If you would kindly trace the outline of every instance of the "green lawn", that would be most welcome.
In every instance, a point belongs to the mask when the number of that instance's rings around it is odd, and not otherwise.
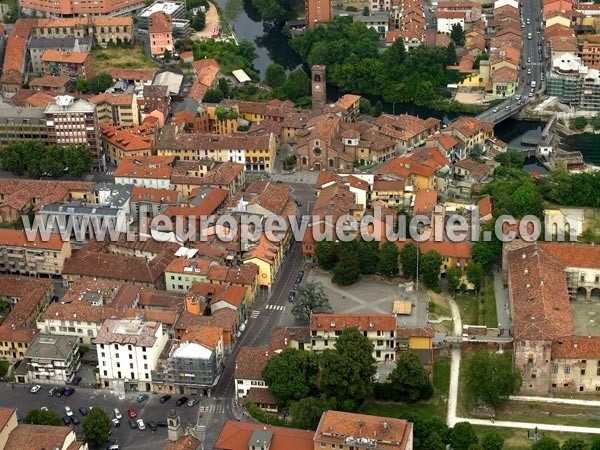
[[[461,317],[463,324],[468,325],[483,325],[494,329],[498,325],[494,290],[493,277],[487,276],[482,287],[480,295],[472,293],[464,294],[457,294],[455,298]]]
[[[447,399],[450,381],[450,358],[438,358],[434,364],[434,385],[435,391],[434,395],[430,400],[417,402],[413,404],[397,402],[386,402],[371,400],[367,400],[361,409],[360,412],[365,414],[396,418],[404,418],[410,416],[416,416],[426,418],[438,416],[445,420],[447,408]]]
[[[475,425],[474,428],[477,434],[480,439],[486,432],[497,432],[505,439],[504,450],[529,450],[533,442],[532,440],[528,438],[528,430],[520,429],[489,426],[481,426]],[[589,436],[577,433],[567,433],[551,432],[541,432],[540,435],[550,437],[562,443],[570,438],[576,438],[583,439],[586,443],[591,444],[595,436]],[[530,434],[532,434],[534,430],[530,430]]]

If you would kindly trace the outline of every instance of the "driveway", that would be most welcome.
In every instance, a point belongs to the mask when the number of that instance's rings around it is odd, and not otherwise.
[[[505,337],[509,337],[512,330],[512,320],[510,310],[510,306],[508,289],[503,286],[501,270],[494,270],[494,285],[496,304],[498,323],[498,327],[500,331],[500,336]]]

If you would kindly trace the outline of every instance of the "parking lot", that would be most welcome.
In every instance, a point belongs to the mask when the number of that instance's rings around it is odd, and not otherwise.
[[[65,414],[64,406],[69,406],[82,422],[83,418],[78,410],[82,406],[89,407],[101,407],[113,419],[112,409],[118,408],[123,416],[120,428],[112,427],[111,439],[117,442],[123,449],[136,449],[157,450],[161,449],[167,441],[167,428],[159,428],[153,433],[148,427],[143,431],[129,428],[127,410],[131,407],[135,409],[138,418],[144,419],[145,424],[149,421],[166,421],[166,417],[171,409],[175,409],[180,413],[182,430],[197,424],[198,405],[191,408],[186,405],[178,407],[174,404],[179,396],[174,396],[164,404],[159,403],[160,394],[148,393],[149,399],[141,403],[136,402],[137,393],[132,392],[127,394],[124,399],[120,399],[114,394],[107,390],[93,390],[76,388],[75,393],[66,398],[49,397],[48,392],[53,386],[44,384],[37,394],[30,393],[31,385],[15,385],[12,389],[10,383],[0,383],[0,407],[16,408],[23,418],[31,409],[38,409],[45,406],[50,410],[55,410],[61,419]],[[82,434],[82,424],[72,426],[80,438]]]

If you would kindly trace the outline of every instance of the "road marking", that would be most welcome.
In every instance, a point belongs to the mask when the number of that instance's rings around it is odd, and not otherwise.
[[[209,410],[209,406],[200,406],[199,408],[199,412],[207,412]]]
[[[286,306],[280,305],[276,305],[268,304],[270,305],[266,305],[266,309],[275,310],[280,311],[285,310]]]
[[[252,310],[250,316],[250,317],[254,319],[258,318],[259,314],[260,316],[260,311],[256,310]]]

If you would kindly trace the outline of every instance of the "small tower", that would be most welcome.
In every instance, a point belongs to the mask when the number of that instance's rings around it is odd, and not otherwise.
[[[179,413],[172,409],[171,409],[167,417],[168,431],[168,441],[177,441],[181,436],[181,432],[180,417]]]
[[[311,68],[312,101],[312,108],[315,115],[323,113],[326,103],[326,66],[316,65]]]

